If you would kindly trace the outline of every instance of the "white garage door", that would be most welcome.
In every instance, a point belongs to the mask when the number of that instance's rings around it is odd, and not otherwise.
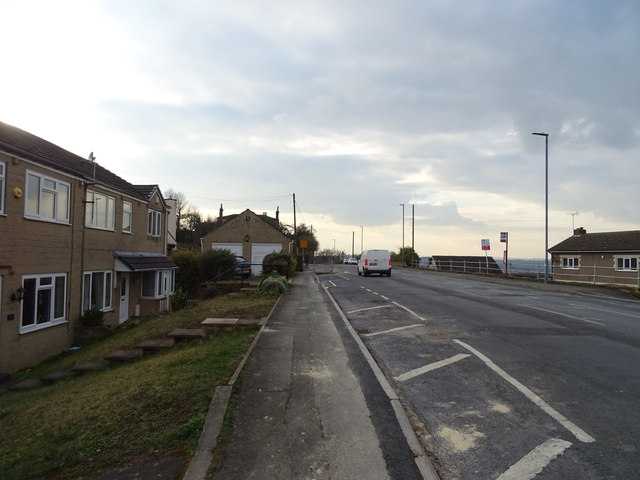
[[[278,253],[282,251],[282,244],[278,243],[254,243],[252,246],[252,252],[251,256],[252,270],[253,275],[260,275],[262,272],[262,262],[265,256],[271,253],[277,252]]]
[[[211,242],[212,249],[225,249],[231,251],[234,255],[239,256],[243,256],[243,247],[242,243],[229,243]]]

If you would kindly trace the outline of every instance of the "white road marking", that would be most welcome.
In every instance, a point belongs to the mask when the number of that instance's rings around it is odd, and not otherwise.
[[[389,298],[383,295],[379,295],[382,296],[380,297],[386,300],[389,300]]]
[[[482,353],[460,340],[454,339],[453,342],[457,343],[475,355],[487,365],[491,369],[512,385],[546,413],[557,421],[574,435],[580,441],[586,443],[595,442],[595,439],[589,435],[565,417],[560,413],[554,409],[541,398],[527,387],[508,374]]]
[[[335,287],[336,286],[337,286],[333,281],[329,281],[330,284]]]
[[[373,336],[386,334],[407,329],[408,329],[425,326],[422,324],[416,324],[412,325],[394,328],[387,330],[362,335],[370,337]]]
[[[394,301],[392,303],[397,306],[405,310],[416,317],[423,321],[426,321],[426,319],[422,317],[410,309]]]
[[[416,377],[423,374],[443,367],[457,362],[461,360],[470,356],[469,354],[459,354],[454,356],[447,359],[432,363],[419,368],[415,369],[395,377],[393,378],[398,381],[405,381]]]
[[[640,315],[629,314],[617,311],[602,309],[591,307],[586,307],[581,305],[575,304],[568,304],[570,305],[579,308],[590,310],[599,311],[607,313],[613,313],[619,315],[628,316],[634,318],[640,318]]]
[[[546,312],[571,318],[575,319],[594,324],[605,326],[607,324],[593,320],[575,316],[559,312],[529,305],[523,304],[517,304],[520,306],[526,307]]]
[[[390,308],[393,306],[391,305],[382,305],[378,306],[370,307],[358,309],[347,312],[349,314],[365,311],[383,308]]]
[[[552,461],[572,445],[570,442],[560,439],[550,439],[539,445],[501,475],[495,480],[523,480],[532,479],[538,474]]]

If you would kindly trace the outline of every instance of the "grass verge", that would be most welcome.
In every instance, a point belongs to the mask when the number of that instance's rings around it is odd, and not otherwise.
[[[45,478],[61,480],[96,474],[105,470],[171,454],[183,455],[189,459],[195,449],[212,395],[215,387],[230,378],[257,331],[257,327],[248,330],[225,332],[198,341],[179,344],[168,351],[145,356],[133,363],[111,367],[31,391],[11,392],[0,396],[0,426],[4,435],[0,447],[0,471],[4,480]],[[143,339],[163,335],[175,328],[193,327],[206,317],[229,317],[260,318],[267,315],[276,299],[255,294],[241,294],[231,297],[214,298],[189,309],[145,320],[135,327],[124,329],[104,340],[85,347],[78,351],[46,362],[20,375],[37,377],[52,371],[68,368],[77,363],[101,358],[111,350],[131,346]]]

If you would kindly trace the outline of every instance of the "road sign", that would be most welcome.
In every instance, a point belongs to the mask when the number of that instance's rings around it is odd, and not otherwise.
[[[486,251],[490,250],[490,240],[488,239],[481,239],[481,247],[483,251]]]
[[[500,242],[504,243],[508,242],[508,232],[501,232],[500,235]]]

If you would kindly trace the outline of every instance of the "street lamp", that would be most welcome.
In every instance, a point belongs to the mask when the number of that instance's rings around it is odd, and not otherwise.
[[[404,268],[405,264],[405,254],[404,243],[405,245],[404,239],[404,235],[405,213],[404,209],[405,205],[404,203],[399,204],[402,208],[402,265]]]
[[[363,250],[363,226],[360,226],[361,230],[361,254]]]
[[[545,137],[545,272],[544,283],[547,284],[548,272],[548,206],[548,141],[549,133],[533,132],[532,135],[543,136]]]

